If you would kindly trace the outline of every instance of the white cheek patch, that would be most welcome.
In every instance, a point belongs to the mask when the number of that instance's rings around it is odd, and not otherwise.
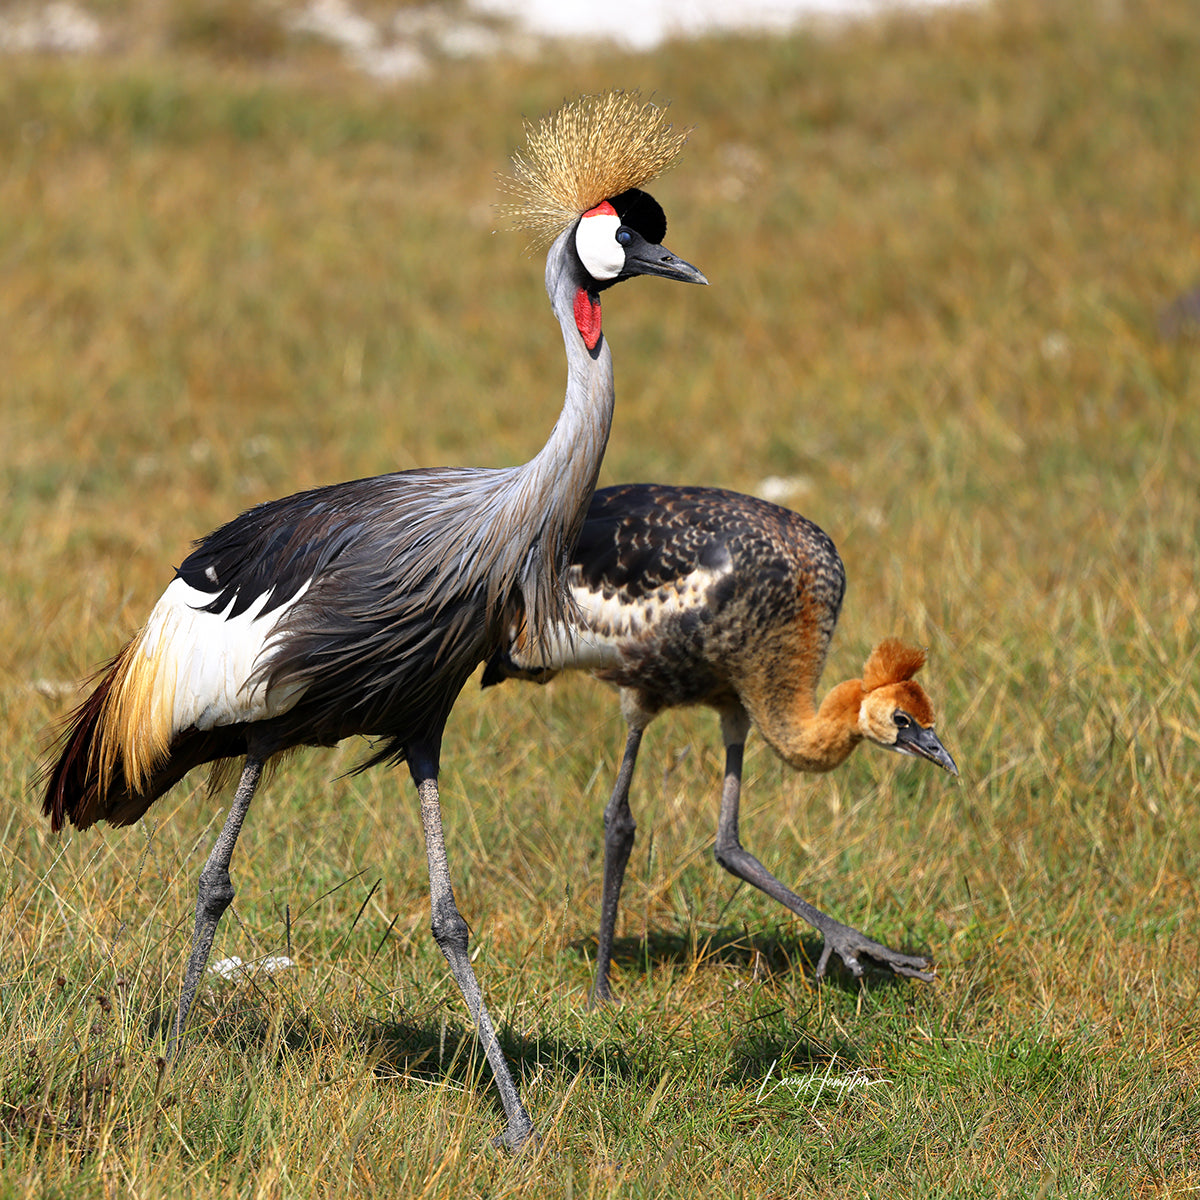
[[[625,250],[616,242],[616,234],[621,225],[620,217],[607,204],[581,218],[577,227],[575,237],[577,251],[586,270],[597,281],[615,280],[625,265]]]

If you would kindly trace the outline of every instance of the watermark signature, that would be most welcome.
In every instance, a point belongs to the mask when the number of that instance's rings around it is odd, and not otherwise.
[[[873,1087],[890,1083],[886,1078],[874,1076],[861,1067],[855,1067],[845,1073],[833,1074],[837,1060],[835,1055],[828,1063],[823,1074],[789,1075],[772,1078],[779,1060],[773,1060],[756,1094],[755,1102],[759,1103],[767,1096],[781,1088],[785,1088],[798,1098],[803,1094],[815,1101],[825,1092],[843,1097],[855,1090]]]

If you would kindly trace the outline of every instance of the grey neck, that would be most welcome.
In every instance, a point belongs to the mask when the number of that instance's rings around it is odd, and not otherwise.
[[[556,239],[547,256],[546,288],[563,333],[568,371],[564,407],[544,447],[522,470],[522,504],[547,514],[539,538],[530,556],[521,584],[530,634],[535,643],[547,637],[552,623],[562,617],[565,600],[560,583],[590,504],[610,432],[615,400],[610,350],[602,332],[595,349],[589,352],[575,322],[575,298],[586,279],[573,249],[574,223]]]

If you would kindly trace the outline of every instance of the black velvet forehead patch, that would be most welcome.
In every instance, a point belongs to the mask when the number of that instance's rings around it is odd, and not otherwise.
[[[667,224],[664,210],[653,197],[639,189],[633,188],[609,199],[623,224],[631,228],[652,244],[661,244],[666,234]]]

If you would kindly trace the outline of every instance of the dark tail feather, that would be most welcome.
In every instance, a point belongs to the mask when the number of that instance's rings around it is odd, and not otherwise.
[[[67,718],[58,741],[60,748],[57,760],[44,774],[46,784],[42,808],[54,831],[60,831],[68,818],[77,828],[86,829],[101,815],[96,750],[104,708],[119,666],[129,650],[128,645],[99,673],[102,677],[90,695]],[[112,781],[120,789],[124,783],[121,779]]]
[[[78,829],[86,829],[100,819],[121,827],[137,821],[155,801],[196,766],[245,754],[245,738],[234,729],[222,727],[207,731],[190,730],[175,738],[166,761],[155,771],[143,790],[134,792],[128,787],[119,758],[101,795],[97,753],[106,701],[130,646],[125,647],[99,674],[100,680],[88,698],[67,718],[59,742],[58,759],[44,771],[45,789],[42,808],[54,831],[60,831],[68,820]]]

